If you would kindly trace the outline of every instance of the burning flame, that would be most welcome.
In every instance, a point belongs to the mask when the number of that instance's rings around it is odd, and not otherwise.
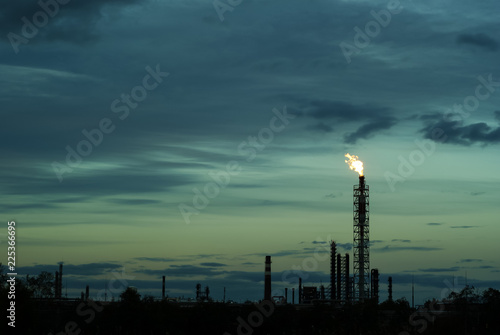
[[[348,152],[347,154],[346,152],[345,157],[349,159],[344,161],[349,165],[349,167],[350,169],[356,171],[361,176],[363,176],[363,162],[359,160],[359,157],[355,155],[350,155]]]

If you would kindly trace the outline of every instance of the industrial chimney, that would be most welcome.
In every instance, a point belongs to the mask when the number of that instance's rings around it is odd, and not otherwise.
[[[266,256],[265,265],[265,281],[264,296],[264,300],[271,300],[271,256]]]
[[[162,300],[165,299],[165,276],[162,276]]]
[[[62,292],[63,274],[63,264],[61,261],[59,264],[59,291],[58,293],[59,297],[62,297]]]
[[[302,302],[302,280],[300,276],[299,278],[299,284],[298,299],[298,303],[301,304]]]
[[[388,280],[388,300],[392,302],[393,301],[392,292],[392,277],[389,277]]]

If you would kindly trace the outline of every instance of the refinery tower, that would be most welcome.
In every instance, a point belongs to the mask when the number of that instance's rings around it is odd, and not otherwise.
[[[370,297],[369,286],[370,288],[370,271],[369,248],[369,187],[365,182],[365,177],[363,173],[363,163],[359,161],[358,156],[346,154],[345,157],[347,157],[346,163],[348,163],[350,168],[359,173],[359,185],[354,185],[353,194],[353,251],[354,255],[353,260],[354,296],[355,299],[362,302]]]

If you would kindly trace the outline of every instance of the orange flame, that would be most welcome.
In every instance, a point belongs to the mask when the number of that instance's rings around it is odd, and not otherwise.
[[[349,159],[344,161],[349,165],[349,167],[350,169],[356,171],[361,176],[363,176],[363,162],[359,160],[359,157],[355,155],[350,155],[348,152],[347,154],[346,152],[345,157]]]

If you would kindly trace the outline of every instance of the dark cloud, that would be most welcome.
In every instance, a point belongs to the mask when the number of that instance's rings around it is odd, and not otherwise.
[[[60,207],[55,204],[49,203],[27,203],[23,204],[0,204],[0,210],[5,211],[13,211],[22,212],[23,210],[42,209],[53,209],[58,207]]]
[[[500,126],[493,128],[483,122],[476,123],[465,125],[463,119],[456,119],[454,115],[450,114],[444,115],[438,113],[421,116],[421,118],[426,124],[420,131],[426,139],[430,139],[436,141],[436,137],[435,132],[438,131],[442,133],[442,135],[438,136],[440,141],[448,143],[466,146],[469,146],[476,143],[483,144],[495,144],[500,142]],[[499,111],[495,111],[495,118],[498,120]]]
[[[102,262],[100,263],[89,263],[77,265],[69,264],[63,264],[63,274],[66,276],[93,276],[105,274],[114,271],[123,267],[122,265],[116,263]],[[39,265],[19,267],[16,268],[18,273],[33,275],[38,275],[41,271],[46,271],[54,273],[59,270],[59,265],[39,264]]]
[[[411,242],[411,240],[405,239],[393,239],[390,241],[394,242],[398,242],[409,243]]]
[[[226,264],[214,262],[206,262],[204,263],[200,263],[201,266],[214,267],[223,267],[228,265]]]
[[[142,261],[159,262],[168,262],[177,261],[177,259],[170,258],[152,257],[136,257],[135,260]]]
[[[0,175],[0,182],[4,182],[4,192],[11,195],[18,194],[37,194],[42,188],[45,194],[60,194],[97,196],[112,195],[132,193],[161,192],[176,186],[192,183],[195,179],[191,176],[172,171],[160,175],[148,173],[148,171],[157,171],[149,168],[137,166],[136,167],[125,166],[123,167],[105,171],[96,170],[93,174],[83,175],[76,173],[63,175],[64,180],[60,183],[55,175],[46,175],[45,178],[38,176],[24,176]],[[23,188],[17,187],[20,183],[24,184]]]
[[[329,247],[325,246],[324,248],[317,248],[319,247],[313,248],[303,248],[304,253],[312,253],[316,254],[325,253],[330,253],[330,251]]]
[[[255,256],[264,257],[270,255],[273,257],[290,256],[296,255],[301,253],[301,251],[299,250],[282,250],[280,251],[279,251],[271,253],[258,253],[246,254],[243,256]]]
[[[380,248],[374,248],[373,250],[377,252],[388,252],[407,251],[436,251],[443,250],[443,248],[437,247],[432,247],[412,246],[392,246],[388,245]]]
[[[457,38],[457,43],[462,44],[467,44],[476,46],[480,47],[489,51],[496,51],[499,45],[497,41],[488,35],[483,33],[479,33],[475,34],[460,34]]]
[[[459,267],[450,267],[448,268],[432,268],[420,269],[417,271],[424,272],[454,272],[459,270],[461,268]]]
[[[310,242],[301,242],[298,244],[310,243],[316,245],[315,247],[305,247],[301,249],[283,250],[278,251],[270,253],[259,253],[247,254],[244,256],[256,256],[263,257],[269,255],[273,257],[277,257],[292,256],[297,257],[304,256],[308,254],[313,254],[326,253],[330,252],[329,242],[315,241]],[[352,244],[346,243],[348,244],[340,244],[341,249],[345,245],[351,246]],[[337,243],[337,248],[339,248],[339,244]]]
[[[92,197],[80,196],[69,196],[66,198],[58,198],[52,201],[56,204],[63,203],[83,203],[88,201],[92,199]]]
[[[227,255],[221,254],[197,254],[195,255],[187,255],[182,257],[185,257],[192,260],[197,260],[201,258],[211,258],[220,259]]]
[[[98,38],[98,34],[95,30],[96,23],[105,15],[104,11],[106,7],[113,6],[115,16],[118,10],[127,6],[144,2],[143,0],[95,0],[81,1],[73,0],[64,5],[59,5],[59,9],[53,17],[49,17],[47,24],[39,29],[38,33],[33,39],[35,43],[44,40],[56,40],[67,41],[75,43],[82,43],[92,41]],[[13,2],[4,0],[2,6],[0,13],[0,19],[2,23],[0,31],[4,36],[11,32],[16,34],[21,35],[21,29],[24,23],[20,19],[25,17],[31,22],[33,22],[33,16],[39,12],[46,12],[39,6],[38,1],[24,0],[20,0]]]
[[[264,277],[263,272],[257,271],[258,272],[236,271],[230,271],[225,274],[225,280],[230,281],[235,281],[248,282],[248,281],[256,283],[262,282],[264,281]]]
[[[354,144],[360,139],[365,139],[369,138],[379,131],[391,128],[397,123],[397,119],[392,116],[389,108],[365,105],[356,105],[341,101],[319,100],[315,100],[307,102],[300,102],[304,105],[301,109],[305,111],[303,115],[307,117],[320,121],[308,127],[309,130],[324,132],[332,132],[336,124],[343,124],[352,122],[363,123],[356,131],[344,135],[344,142],[350,144]]]
[[[162,201],[151,199],[122,199],[114,198],[112,199],[107,199],[106,201],[111,203],[129,205],[141,205],[160,204],[161,202]]]
[[[444,223],[429,222],[431,223],[427,223],[427,225],[434,226],[444,225],[442,224]]]
[[[450,226],[450,228],[457,229],[467,229],[480,227],[481,226],[473,225],[464,225],[460,226]]]
[[[331,193],[324,196],[325,199],[333,199],[339,197],[340,197],[344,194],[341,192],[337,192],[335,193]]]
[[[336,241],[336,245],[337,249],[341,249],[345,251],[349,251],[352,250],[353,244],[351,243],[337,243]]]
[[[270,254],[274,257],[289,256],[293,256],[302,254],[302,251],[298,250],[282,250],[284,251],[280,251],[272,253]]]
[[[142,270],[143,273],[150,275],[154,275],[161,276],[163,275],[177,277],[205,276],[214,276],[223,274],[225,273],[220,271],[216,271],[210,267],[202,267],[191,265],[171,265],[169,268],[161,270],[154,270],[150,269]]]
[[[484,260],[480,259],[462,259],[458,262],[463,263],[477,262],[481,262]]]
[[[472,196],[476,196],[481,195],[487,193],[485,192],[470,192],[471,197]]]
[[[360,139],[367,139],[371,137],[376,133],[382,130],[390,129],[392,127],[397,123],[397,118],[390,116],[384,116],[365,124],[358,128],[355,132],[349,133],[344,136],[344,142],[348,144],[354,144]]]

